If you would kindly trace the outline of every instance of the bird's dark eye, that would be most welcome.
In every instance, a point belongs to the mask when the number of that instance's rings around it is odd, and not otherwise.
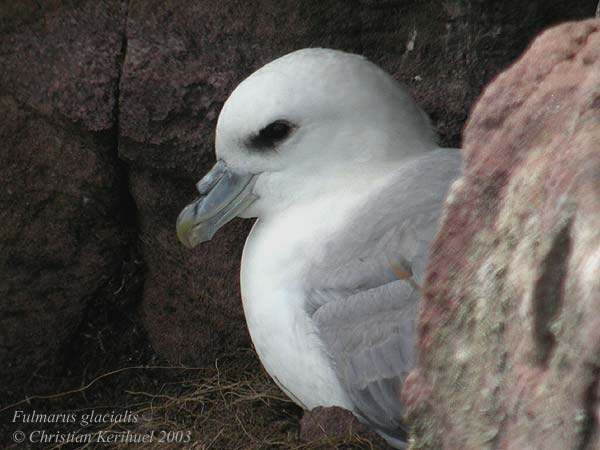
[[[255,135],[250,138],[250,146],[259,149],[265,149],[272,148],[289,136],[293,128],[292,124],[284,120],[277,120],[264,127]]]

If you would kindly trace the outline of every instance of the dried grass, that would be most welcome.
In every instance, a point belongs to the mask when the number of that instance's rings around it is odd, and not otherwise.
[[[190,433],[192,439],[187,443],[177,442],[157,445],[156,438],[149,444],[130,443],[114,444],[109,448],[122,449],[159,448],[163,450],[178,449],[280,449],[379,449],[368,439],[355,434],[333,438],[324,438],[308,443],[299,441],[299,421],[303,412],[285,396],[266,374],[249,348],[218,360],[213,367],[203,368],[159,367],[133,367],[104,374],[81,388],[41,398],[37,397],[34,401],[67,401],[61,397],[84,396],[87,389],[107,381],[112,376],[126,376],[129,381],[134,375],[123,372],[139,371],[138,378],[148,377],[134,390],[124,390],[119,394],[120,400],[111,405],[103,405],[104,410],[112,408],[116,411],[132,411],[138,419],[136,423],[119,423],[91,425],[84,429],[86,433],[127,432],[142,434],[154,431],[156,436],[160,431]],[[155,377],[168,380],[167,371],[181,371],[175,380],[157,383]],[[106,448],[107,444],[89,443],[78,448]],[[100,407],[93,402],[80,409],[84,411]],[[55,444],[54,449],[72,448],[72,444]]]

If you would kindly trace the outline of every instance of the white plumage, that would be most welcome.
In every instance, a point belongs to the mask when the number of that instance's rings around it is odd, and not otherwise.
[[[460,156],[457,150],[437,148],[428,120],[404,90],[389,75],[360,56],[324,49],[307,49],[291,53],[263,67],[240,84],[225,103],[217,124],[216,155],[229,178],[222,185],[236,185],[225,201],[210,199],[206,192],[216,184],[212,178],[199,184],[202,197],[183,211],[177,227],[182,240],[191,245],[209,237],[233,215],[258,218],[244,248],[241,273],[242,298],[249,331],[263,365],[280,387],[306,410],[323,405],[338,405],[350,410],[380,433],[393,445],[401,447],[404,435],[400,397],[402,382],[415,361],[415,322],[418,297],[430,240],[434,237],[445,194],[460,170]]]

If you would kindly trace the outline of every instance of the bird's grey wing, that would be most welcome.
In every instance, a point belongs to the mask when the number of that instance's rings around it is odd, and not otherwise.
[[[401,419],[403,414],[400,396],[402,382],[415,363],[415,321],[418,307],[419,291],[427,258],[429,243],[436,232],[442,205],[451,182],[459,174],[460,158],[457,151],[442,150],[410,163],[400,171],[395,183],[383,189],[351,221],[352,232],[344,233],[349,236],[338,247],[329,249],[336,267],[321,271],[320,287],[310,291],[307,307],[339,379],[355,406],[355,411],[370,423],[388,435],[402,437],[403,431]]]

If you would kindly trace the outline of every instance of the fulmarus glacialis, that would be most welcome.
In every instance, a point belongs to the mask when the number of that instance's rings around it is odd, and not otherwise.
[[[257,218],[245,244],[241,265],[241,295],[249,332],[263,366],[283,391],[300,406],[308,410],[321,406],[338,406],[348,409],[398,449],[405,444],[406,434],[400,393],[403,381],[415,363],[415,324],[421,283],[428,253],[449,185],[459,175],[461,162],[459,150],[438,147],[428,119],[407,93],[391,76],[361,56],[328,49],[303,49],[284,56],[260,68],[235,89],[223,106],[216,128],[216,166],[196,185],[200,197],[181,212],[176,225],[179,239],[190,248],[213,237],[214,232],[234,217]]]

